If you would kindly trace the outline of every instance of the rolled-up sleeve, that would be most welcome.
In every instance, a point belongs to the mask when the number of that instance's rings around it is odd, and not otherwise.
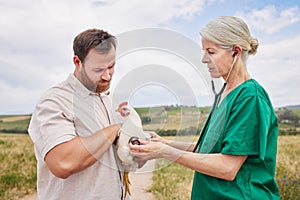
[[[39,151],[43,158],[44,158],[49,151],[57,145],[70,140],[76,136],[76,133],[72,116],[70,111],[69,111],[67,106],[63,107],[64,104],[61,102],[59,98],[48,98],[40,101],[36,108],[29,127],[29,133],[35,145],[37,151]]]

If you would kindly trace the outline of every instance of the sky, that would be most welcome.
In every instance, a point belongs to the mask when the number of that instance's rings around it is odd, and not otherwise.
[[[249,26],[252,36],[256,37],[259,41],[258,53],[249,59],[247,65],[249,73],[263,86],[269,94],[274,107],[300,104],[300,94],[298,86],[300,85],[300,52],[298,48],[300,43],[300,1],[296,0],[194,0],[94,0],[78,1],[66,0],[62,1],[54,0],[29,0],[25,1],[13,0],[0,0],[0,102],[0,114],[31,114],[41,95],[50,87],[65,80],[74,71],[72,45],[74,37],[79,33],[90,28],[96,28],[103,29],[115,35],[118,40],[117,60],[116,69],[111,89],[118,101],[127,100],[135,107],[174,104],[185,104],[201,106],[206,106],[212,104],[212,99],[208,74],[205,67],[201,62],[201,40],[199,32],[208,22],[219,16],[228,15],[241,17]]]

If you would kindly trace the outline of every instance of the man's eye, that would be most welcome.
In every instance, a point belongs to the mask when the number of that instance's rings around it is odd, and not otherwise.
[[[98,73],[104,72],[103,71],[103,69],[95,69],[94,71]]]
[[[114,64],[110,66],[107,68],[110,69],[114,68],[115,64]]]

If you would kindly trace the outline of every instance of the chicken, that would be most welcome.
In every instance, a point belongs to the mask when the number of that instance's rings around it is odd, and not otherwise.
[[[130,186],[130,181],[128,176],[130,172],[134,172],[138,167],[138,163],[134,161],[130,153],[129,143],[140,145],[140,140],[150,140],[150,135],[143,131],[142,124],[141,120],[138,114],[133,108],[128,105],[128,102],[121,103],[116,111],[119,112],[122,117],[124,117],[124,121],[121,127],[120,131],[120,135],[116,144],[117,148],[117,153],[121,161],[124,172],[123,182],[125,186],[125,191],[124,200],[127,194],[131,195],[130,189],[129,184]]]

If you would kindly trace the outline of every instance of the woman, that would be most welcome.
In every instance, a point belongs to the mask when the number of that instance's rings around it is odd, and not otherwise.
[[[173,161],[191,169],[195,170],[191,199],[279,199],[279,191],[274,176],[275,172],[278,129],[277,119],[267,93],[247,72],[246,63],[248,56],[256,53],[259,41],[251,36],[248,28],[244,21],[237,17],[225,16],[211,21],[200,31],[204,53],[202,60],[207,66],[212,78],[222,77],[225,82],[222,94],[216,97],[214,105],[203,129],[199,143],[186,144],[167,140],[153,133],[151,142],[142,141],[140,146],[131,144],[131,153],[135,156],[146,160],[159,158],[163,158]],[[197,153],[193,153],[193,149],[197,149]]]

